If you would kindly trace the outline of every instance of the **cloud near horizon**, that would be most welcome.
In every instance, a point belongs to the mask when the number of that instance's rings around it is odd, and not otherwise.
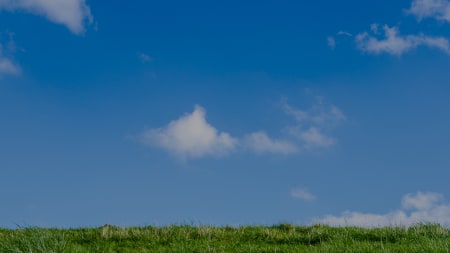
[[[341,226],[372,227],[401,226],[411,226],[420,223],[438,223],[444,226],[450,226],[450,204],[444,203],[444,199],[441,194],[430,192],[418,192],[415,194],[408,194],[403,196],[401,209],[383,214],[363,213],[359,212],[345,211],[339,216],[327,215],[322,218],[314,220],[313,223],[325,224],[327,225],[341,227]]]
[[[379,38],[378,33],[378,27],[373,25],[370,27],[374,35],[371,35],[366,31],[355,36],[355,41],[359,50],[366,53],[375,54],[387,53],[393,55],[400,56],[420,46],[423,46],[440,50],[450,55],[450,43],[445,37],[432,37],[421,34],[417,35],[400,35],[398,27],[390,27],[387,25],[383,25],[384,38]]]
[[[55,23],[64,25],[73,33],[79,35],[85,33],[85,24],[93,24],[93,17],[91,13],[90,7],[86,4],[86,0],[0,0],[0,10],[15,11],[23,11],[42,16]]]

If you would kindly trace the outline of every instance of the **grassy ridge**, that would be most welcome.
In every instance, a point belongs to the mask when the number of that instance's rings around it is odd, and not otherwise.
[[[105,226],[100,228],[62,229],[27,228],[10,230],[0,228],[0,252],[25,252],[29,253],[70,252],[195,252],[449,252],[450,235],[449,230],[438,225],[425,224],[407,228],[394,227],[369,229],[347,227],[342,229],[319,225],[307,227],[299,227],[285,224],[269,227],[258,226],[232,227],[218,227],[202,226],[198,227],[186,226],[151,227],[139,227],[123,228],[111,226]]]

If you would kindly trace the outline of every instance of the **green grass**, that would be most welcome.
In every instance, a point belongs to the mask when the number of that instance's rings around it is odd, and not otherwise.
[[[13,229],[0,229],[0,252],[46,253],[67,252],[191,252],[356,252],[449,252],[450,235],[449,230],[438,225],[428,224],[422,224],[407,228],[395,227],[367,229],[351,227],[337,228],[320,225],[305,227],[293,226],[288,223],[269,227],[263,226],[223,227],[201,226],[134,227],[124,228],[109,226],[97,228],[63,229],[25,228]]]

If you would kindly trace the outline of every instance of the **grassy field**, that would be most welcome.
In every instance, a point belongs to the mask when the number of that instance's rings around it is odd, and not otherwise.
[[[98,228],[63,229],[21,228],[12,230],[6,229],[0,229],[0,252],[48,253],[55,252],[199,252],[410,252],[449,252],[450,235],[449,230],[438,225],[418,225],[408,228],[394,227],[369,229],[347,227],[343,228],[336,228],[319,225],[307,227],[300,227],[287,224],[282,224],[270,227],[264,226],[222,227],[199,226],[135,227],[125,228],[106,226]]]

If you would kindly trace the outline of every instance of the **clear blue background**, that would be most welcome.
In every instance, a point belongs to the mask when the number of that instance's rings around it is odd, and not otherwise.
[[[423,46],[398,57],[387,54],[373,55],[359,51],[351,37],[335,35],[341,30],[355,34],[369,30],[372,23],[398,25],[404,34],[424,32],[429,35],[450,37],[450,23],[429,20],[418,23],[416,18],[403,12],[410,6],[410,1],[378,1],[370,4],[365,1],[175,1],[92,1],[88,2],[99,29],[88,26],[85,35],[77,36],[63,26],[24,12],[0,12],[0,31],[14,32],[14,41],[19,49],[14,56],[24,72],[19,76],[5,76],[0,79],[0,226],[32,225],[65,227],[96,226],[105,224],[130,225],[195,223],[221,225],[291,223],[306,224],[315,218],[348,210],[383,213],[398,209],[403,194],[419,191],[434,191],[449,197],[450,130],[450,55]],[[261,155],[239,152],[223,157],[208,157],[181,162],[162,150],[142,145],[131,138],[146,129],[161,127],[189,112],[198,104],[206,109],[208,122],[219,130],[238,136],[261,129],[276,137],[289,120],[279,106],[283,97],[299,109],[312,106],[313,96],[321,96],[341,109],[347,119],[332,131],[337,143],[329,148],[291,155]],[[317,197],[313,202],[295,199],[289,193],[294,188],[305,188]],[[336,46],[333,50],[327,44],[327,36],[335,36]],[[142,52],[153,59],[144,63],[137,57]]]

